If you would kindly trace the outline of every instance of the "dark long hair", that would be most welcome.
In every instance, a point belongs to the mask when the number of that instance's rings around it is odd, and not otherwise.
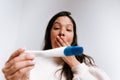
[[[50,38],[51,34],[50,36],[51,29],[55,20],[59,17],[64,16],[66,16],[72,21],[73,25],[74,34],[73,41],[71,45],[73,46],[77,46],[78,45],[77,40],[76,28],[76,24],[74,20],[70,15],[71,15],[71,13],[67,11],[62,11],[58,13],[52,17],[47,26],[46,32],[45,35],[45,44],[43,48],[43,50],[51,49],[52,47]],[[81,55],[77,55],[75,56],[77,60],[81,63],[84,62],[85,64],[93,66],[94,65],[94,61],[90,56],[83,54]],[[66,80],[72,80],[73,76],[73,74],[71,70],[71,69],[67,63],[64,63],[61,74],[61,78],[63,73],[64,74],[66,78]]]

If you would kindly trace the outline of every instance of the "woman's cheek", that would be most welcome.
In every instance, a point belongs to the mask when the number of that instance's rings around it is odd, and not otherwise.
[[[71,45],[72,41],[70,40],[66,41]]]
[[[52,37],[51,40],[52,48],[56,48],[57,47],[56,42],[57,41],[56,37]]]
[[[69,37],[67,40],[68,43],[71,44],[72,44],[73,40],[73,37]]]

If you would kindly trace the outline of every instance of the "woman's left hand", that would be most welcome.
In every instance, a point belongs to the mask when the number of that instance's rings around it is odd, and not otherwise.
[[[80,62],[74,57],[76,56],[66,56],[61,58],[72,68],[80,64]],[[71,45],[61,36],[62,37],[58,36],[57,35],[56,43],[58,47],[69,46]]]

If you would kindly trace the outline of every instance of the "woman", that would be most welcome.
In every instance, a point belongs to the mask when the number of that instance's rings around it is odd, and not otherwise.
[[[59,61],[55,64],[51,64],[51,66],[55,66],[57,67],[55,68],[51,68],[52,75],[56,74],[61,78],[55,78],[55,76],[50,76],[53,78],[49,78],[49,80],[110,80],[108,76],[107,76],[105,72],[96,67],[92,58],[91,57],[84,54],[80,55],[72,56],[68,56],[59,58],[50,59],[49,61],[53,62],[55,61]],[[44,50],[60,47],[73,45],[75,46],[79,45],[77,43],[76,26],[75,22],[71,16],[70,17],[71,13],[66,11],[61,11],[52,17],[48,24],[46,31],[45,38],[45,45],[43,49]],[[17,51],[12,54],[10,58],[6,63],[5,67],[3,68],[3,72],[7,80],[19,80],[17,79],[24,80],[28,80],[29,78],[29,74],[31,70],[32,70],[35,65],[36,64],[32,61],[36,58],[35,57],[34,55],[26,54],[24,53],[24,49],[18,49]],[[49,76],[46,72],[45,76],[48,77],[50,77]],[[52,71],[52,69],[53,69],[55,70]],[[61,72],[58,74],[56,73]],[[56,66],[57,64],[58,66]],[[41,73],[40,75],[42,75]],[[40,78],[38,79],[40,80]],[[44,78],[43,80],[45,80]],[[58,64],[59,62],[59,65]],[[57,68],[58,67],[60,68]]]

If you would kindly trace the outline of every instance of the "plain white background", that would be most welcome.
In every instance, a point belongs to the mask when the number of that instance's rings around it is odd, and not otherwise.
[[[21,47],[25,47],[27,49],[33,49],[40,50],[43,46],[43,40],[46,27],[49,20],[53,15],[60,11],[66,10],[71,12],[72,16],[75,20],[77,24],[78,41],[80,45],[84,47],[84,53],[89,55],[93,57],[94,58],[97,65],[101,68],[110,76],[111,80],[118,80],[120,79],[118,74],[120,74],[120,48],[120,35],[119,37],[120,31],[120,1],[118,0],[42,0],[0,0],[0,70],[1,70],[4,65],[5,61],[7,60],[12,53],[12,52]],[[0,72],[0,80],[4,80],[4,77],[1,71]]]

